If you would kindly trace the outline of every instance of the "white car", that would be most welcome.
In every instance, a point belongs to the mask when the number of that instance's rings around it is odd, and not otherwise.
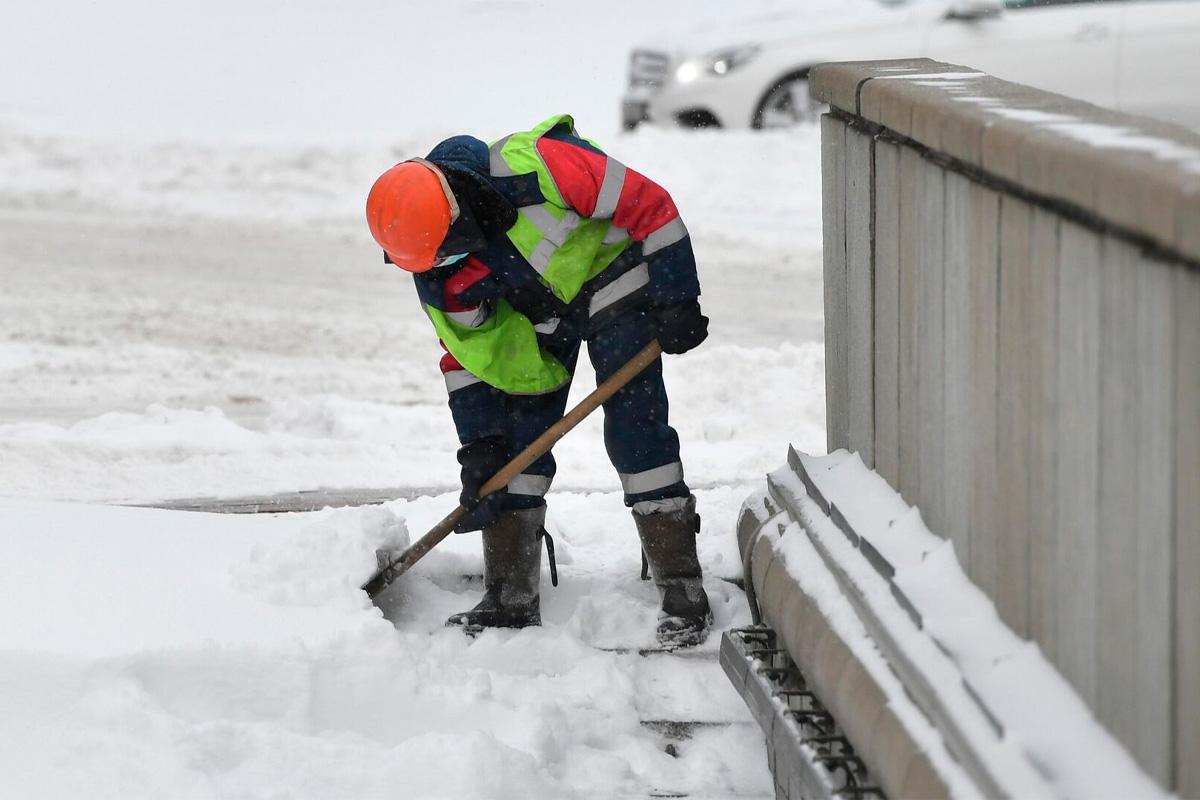
[[[766,128],[790,126],[820,113],[808,96],[806,76],[812,65],[828,61],[883,59],[923,56],[968,66],[1003,78],[1129,112],[1172,120],[1200,130],[1200,0],[878,0],[828,15],[796,12],[748,21],[689,36],[686,45],[642,46],[631,53],[629,88],[623,100],[623,123],[629,129],[644,121],[689,127]]]

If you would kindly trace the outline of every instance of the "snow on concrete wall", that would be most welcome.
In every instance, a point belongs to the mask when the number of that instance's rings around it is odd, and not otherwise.
[[[992,600],[968,579],[951,543],[930,533],[920,514],[856,455],[840,450],[823,457],[790,451],[786,465],[768,475],[766,490],[747,499],[738,522],[739,547],[750,564],[745,578],[763,618],[795,661],[809,689],[819,697],[888,797],[976,797],[1147,798],[1167,796],[1095,718],[1080,696],[1034,644],[1022,640],[1001,619]]]
[[[1158,780],[1188,796],[1200,794],[1200,600],[1189,577],[1200,570],[1200,135],[1172,125],[1112,112],[959,67],[924,60],[824,65],[813,72],[813,94],[833,106],[823,123],[827,361],[829,447],[855,450],[922,512],[931,530],[952,541],[972,580],[990,595],[1007,625],[1038,644],[1100,718]]]

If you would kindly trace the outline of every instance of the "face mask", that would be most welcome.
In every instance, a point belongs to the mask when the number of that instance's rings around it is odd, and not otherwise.
[[[434,267],[442,267],[456,263],[467,257],[467,253],[453,255],[444,257],[434,262]]]

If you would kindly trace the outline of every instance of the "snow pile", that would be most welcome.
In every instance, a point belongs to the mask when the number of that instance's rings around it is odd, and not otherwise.
[[[364,508],[331,510],[319,520],[305,526],[287,540],[255,544],[246,562],[234,569],[235,585],[243,591],[258,595],[267,602],[279,605],[299,605],[312,606],[335,605],[349,600],[352,607],[367,608],[367,598],[358,590],[374,573],[377,567],[376,551],[401,553],[411,542],[404,520],[386,507],[369,506]]]
[[[734,691],[720,677],[712,641],[706,658],[683,663],[598,649],[649,644],[654,626],[654,589],[638,579],[638,547],[629,514],[614,496],[555,496],[552,528],[579,565],[562,564],[560,588],[543,583],[543,629],[488,632],[473,641],[442,627],[443,618],[478,598],[478,538],[454,536],[401,580],[387,621],[353,587],[376,544],[401,542],[405,527],[423,531],[453,503],[450,495],[373,508],[294,515],[241,517],[0,500],[0,578],[7,600],[0,608],[0,795],[7,797],[410,797],[414,798],[643,797],[652,792],[686,792],[695,797],[769,796],[770,786],[758,732]],[[700,536],[718,626],[746,623],[742,593],[714,576],[737,568],[736,548],[720,526]],[[678,745],[678,759],[665,753],[660,735],[641,721],[688,720],[712,723]],[[700,493],[701,508],[728,526],[738,503],[734,492]]]
[[[887,698],[887,707],[903,725],[906,732],[928,757],[938,775],[950,789],[951,796],[960,800],[982,797],[960,765],[946,749],[942,736],[922,711],[893,669],[889,660],[879,648],[838,581],[798,521],[785,519],[777,525],[766,525],[759,535],[768,537],[796,585],[812,600],[831,630],[840,638]],[[747,505],[761,505],[765,495],[761,493],[747,499]],[[775,474],[784,475],[784,469]]]

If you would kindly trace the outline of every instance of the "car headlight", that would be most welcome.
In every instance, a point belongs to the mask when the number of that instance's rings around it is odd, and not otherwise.
[[[727,48],[711,52],[701,57],[685,59],[675,70],[675,79],[681,83],[689,83],[696,80],[703,74],[723,76],[752,60],[761,50],[760,45],[745,45],[737,47]]]
[[[675,75],[677,81],[681,83],[689,83],[697,79],[701,73],[701,65],[696,61],[692,59],[687,59],[677,69]]]
[[[738,47],[728,48],[709,53],[706,57],[706,67],[709,72],[718,76],[724,75],[751,61],[761,50],[760,45],[744,45]]]

